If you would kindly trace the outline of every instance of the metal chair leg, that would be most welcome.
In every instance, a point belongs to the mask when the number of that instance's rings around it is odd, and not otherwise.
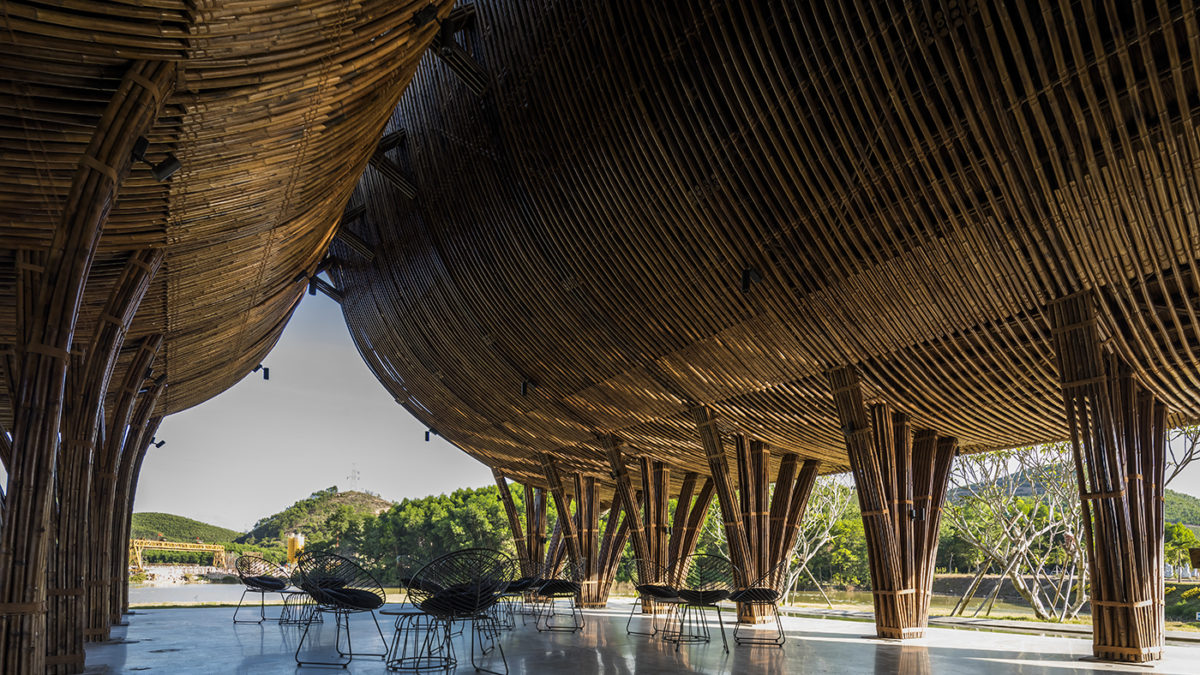
[[[265,619],[265,608],[263,605],[263,597],[265,594],[260,593],[260,619],[256,620],[238,620],[237,617],[243,605],[244,599],[247,593],[251,592],[251,589],[245,588],[236,609],[233,619],[233,623],[238,624],[261,624]]]
[[[724,630],[723,621],[719,605],[714,605],[717,614],[719,626],[723,642],[724,651],[727,653],[729,652],[728,644],[725,632]]]
[[[657,627],[657,604],[652,600],[645,600],[639,598],[634,600],[627,623],[627,634],[632,635],[651,637],[655,636],[659,631]],[[652,629],[650,632],[636,631],[631,628],[631,624],[638,608],[643,606],[644,602],[649,602],[651,609],[651,619]]]
[[[486,621],[490,619],[483,618],[472,620],[471,653],[471,663],[476,671],[489,673],[492,675],[507,675],[509,671],[506,659],[502,646],[496,637],[492,637],[493,647],[492,649],[485,650],[482,643],[483,634],[479,632],[478,625],[478,621],[482,620]],[[494,649],[499,652],[504,669],[503,672],[496,671],[483,667],[476,662],[475,651],[475,642],[480,642],[479,647],[482,653],[486,655]],[[498,634],[496,630],[493,635]]]
[[[734,634],[735,642],[738,646],[747,645],[757,645],[782,647],[786,641],[786,635],[782,625],[780,613],[775,603],[760,603],[768,608],[774,614],[777,631],[775,637],[760,637],[739,635],[741,624],[735,624]]]
[[[300,654],[312,623],[314,623],[311,616],[309,620],[305,625],[305,630],[295,652],[295,659],[298,666],[314,666],[337,667],[344,668],[352,661],[352,656],[336,662],[308,661],[301,660]],[[335,617],[338,625],[339,635],[335,637],[335,648],[341,656],[347,656],[341,652],[338,643],[340,640],[340,617]],[[314,612],[314,616],[319,612]]]

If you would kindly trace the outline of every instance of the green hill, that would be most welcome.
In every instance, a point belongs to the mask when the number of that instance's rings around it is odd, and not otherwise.
[[[237,539],[240,543],[279,541],[289,532],[300,532],[310,539],[319,538],[324,534],[330,517],[340,512],[351,518],[376,515],[392,507],[393,503],[378,496],[356,491],[339,492],[334,486],[313,494],[278,513],[259,520],[251,531]]]
[[[1167,489],[1164,493],[1164,518],[1166,522],[1173,522],[1180,523],[1195,527],[1200,525],[1200,499],[1190,495]]]
[[[1194,529],[1200,528],[1200,498],[1166,488],[1164,492],[1164,521],[1171,523],[1182,523]],[[1014,494],[1019,497],[1029,496],[1040,490],[1035,476],[1022,475],[1017,478],[1018,482]],[[968,492],[964,487],[948,490],[947,498],[952,500]]]
[[[157,539],[161,537],[169,541],[192,542],[198,539],[206,543],[232,543],[244,534],[234,530],[216,526],[177,515],[153,512],[133,513],[132,519],[131,538],[148,539]]]

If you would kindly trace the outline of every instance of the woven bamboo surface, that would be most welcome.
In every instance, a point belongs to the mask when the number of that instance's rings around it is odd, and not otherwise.
[[[421,54],[438,30],[427,7],[443,17],[450,11],[448,0],[252,0],[49,2],[7,0],[0,11],[0,342],[5,356],[0,359],[0,422],[11,424],[9,385],[17,330],[17,251],[43,251],[49,245],[79,158],[131,59],[176,62],[178,82],[149,138],[149,159],[156,162],[173,152],[183,166],[167,183],[156,182],[146,164],[137,165],[107,220],[75,338],[82,345],[96,329],[99,312],[132,251],[163,247],[166,258],[143,302],[126,343],[159,331],[167,337],[156,365],[169,379],[158,414],[178,412],[223,391],[249,372],[274,344],[307,286],[298,278],[315,270],[347,200]],[[123,350],[122,369],[136,350]]]
[[[677,475],[709,468],[689,409],[710,405],[726,433],[739,432],[837,471],[848,464],[825,372],[849,363],[860,366],[867,396],[910,414],[913,425],[957,438],[967,452],[1068,437],[1046,306],[1057,297],[1094,289],[1104,338],[1180,420],[1200,416],[1200,281],[1193,269],[1200,245],[1198,20],[1194,3],[949,2],[928,8],[924,3],[556,3],[479,0],[474,24],[454,37],[490,78],[480,95],[442,60],[427,55],[386,130],[406,137],[388,156],[417,193],[412,200],[385,174],[368,168],[351,203],[366,210],[343,226],[374,252],[370,259],[337,239],[332,248],[347,321],[365,359],[396,400],[441,435],[506,474],[542,484],[538,453],[554,455],[563,471],[609,474],[597,434],[614,433],[633,452],[669,460]]]

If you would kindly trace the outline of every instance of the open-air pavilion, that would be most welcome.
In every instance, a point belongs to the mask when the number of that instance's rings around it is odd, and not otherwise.
[[[139,468],[161,419],[217,395],[257,367],[307,289],[337,299],[361,355],[394,400],[431,430],[525,489],[525,514],[506,504],[523,574],[570,564],[581,573],[580,605],[603,608],[621,550],[670,571],[692,552],[699,515],[718,502],[739,587],[769,576],[791,550],[815,477],[848,470],[854,475],[867,538],[877,637],[900,641],[925,639],[941,504],[955,455],[1069,439],[1087,523],[1095,658],[1141,664],[1163,658],[1163,467],[1167,429],[1200,418],[1200,191],[1200,68],[1200,19],[1191,2],[692,3],[241,0],[66,3],[6,0],[0,13],[0,296],[0,456],[8,476],[0,532],[0,672],[81,672],[87,643],[107,641],[127,606],[124,552]],[[762,621],[761,606],[743,604],[739,621]],[[544,513],[551,500],[563,518],[548,532]]]

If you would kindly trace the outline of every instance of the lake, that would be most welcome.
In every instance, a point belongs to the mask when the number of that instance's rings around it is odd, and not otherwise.
[[[131,585],[129,593],[131,607],[136,606],[206,604],[237,604],[245,587],[239,584],[203,584],[145,585]],[[836,607],[849,605],[869,609],[872,605],[872,593],[865,591],[828,591],[828,597]],[[820,593],[812,592],[802,592],[791,595],[791,605],[819,608],[827,606]],[[934,595],[931,604],[931,614],[944,615],[949,613],[957,601],[957,597],[946,595]],[[999,615],[1032,615],[1032,610],[1026,606],[997,601],[993,613]],[[404,598],[397,588],[388,588],[389,602],[399,602]],[[268,604],[280,602],[278,594],[267,594],[266,600]],[[256,593],[247,596],[247,602],[259,602]],[[979,601],[978,597],[972,604],[968,616]],[[616,604],[624,600],[614,596],[613,600]]]

